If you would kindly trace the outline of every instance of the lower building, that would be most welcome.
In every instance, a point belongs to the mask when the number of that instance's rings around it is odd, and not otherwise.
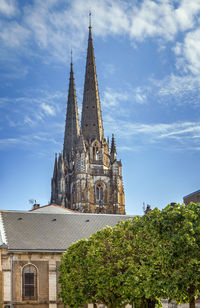
[[[115,226],[119,221],[128,219],[132,216],[111,214],[89,214],[79,213],[53,204],[43,207],[35,206],[33,210],[28,212],[16,211],[0,211],[0,307],[7,308],[64,308],[64,306],[58,298],[59,288],[58,280],[60,259],[62,254],[71,243],[83,238],[87,238],[93,233],[101,229],[106,226]],[[93,307],[93,305],[88,305],[88,307]]]
[[[196,191],[187,195],[183,197],[183,200],[185,204],[189,204],[190,202],[199,203],[200,203],[200,190],[199,190],[197,191]]]

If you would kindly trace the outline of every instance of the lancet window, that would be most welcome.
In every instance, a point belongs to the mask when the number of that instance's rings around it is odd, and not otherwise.
[[[103,201],[103,188],[101,184],[98,184],[96,187],[96,199],[99,201]]]
[[[99,160],[99,148],[98,143],[95,143],[93,146],[93,160]]]

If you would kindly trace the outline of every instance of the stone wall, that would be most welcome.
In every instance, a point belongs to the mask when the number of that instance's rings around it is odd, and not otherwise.
[[[11,254],[5,249],[1,249],[2,257],[2,265],[0,269],[0,301],[2,297],[2,304],[7,305],[11,305],[11,281],[12,279],[13,295],[13,307],[16,308],[38,308],[57,308],[58,305],[60,308],[65,307],[57,297],[58,293],[58,268],[61,254],[51,253],[30,253],[26,252],[22,253],[12,253],[13,256],[11,260]],[[22,297],[22,275],[23,267],[28,264],[31,264],[36,267],[37,271],[37,298],[34,300],[24,300]],[[13,268],[13,272],[11,272],[11,268]]]

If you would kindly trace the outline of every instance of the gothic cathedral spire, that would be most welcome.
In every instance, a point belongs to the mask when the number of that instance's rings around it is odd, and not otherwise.
[[[83,97],[82,116],[81,124],[82,132],[84,137],[88,142],[89,140],[94,141],[95,139],[102,142],[104,135],[103,130],[103,126],[100,103],[98,86],[96,70],[94,53],[92,36],[91,25],[89,27],[89,34],[88,43],[87,56],[85,76],[84,91]]]
[[[68,98],[63,151],[59,156],[55,158],[55,166],[52,181],[52,187],[51,202],[58,204],[67,208],[81,212],[90,213],[117,214],[125,214],[125,207],[124,192],[122,174],[122,162],[117,160],[117,154],[114,136],[113,134],[112,139],[111,148],[109,152],[109,143],[105,140],[104,135],[96,71],[93,45],[91,27],[90,21],[86,66],[83,100],[81,129],[80,130],[79,123],[72,60],[70,74]]]
[[[66,119],[65,128],[64,140],[63,153],[64,159],[68,158],[71,153],[75,148],[78,136],[79,136],[80,132],[79,122],[78,115],[77,103],[75,86],[73,68],[72,58],[71,60],[71,66],[69,84],[68,98],[67,107]]]

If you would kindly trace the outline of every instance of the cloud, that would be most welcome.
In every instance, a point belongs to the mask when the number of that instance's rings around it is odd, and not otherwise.
[[[28,30],[16,22],[12,22],[6,23],[6,27],[5,28],[5,23],[1,22],[0,21],[0,26],[2,29],[0,32],[0,38],[4,43],[6,45],[10,47],[11,48],[19,48],[21,49],[24,44],[29,37],[30,35]]]
[[[0,138],[0,149],[13,148],[21,146],[22,146],[24,150],[25,148],[29,150],[31,149],[31,152],[35,152],[33,150],[33,146],[37,146],[40,144],[42,149],[43,146],[45,151],[48,144],[48,148],[52,147],[52,152],[54,152],[54,147],[58,148],[61,147],[62,143],[58,139],[53,136],[52,137],[52,132],[49,131],[48,133],[42,132],[38,132],[36,136],[34,133],[21,134],[14,138]]]
[[[175,54],[178,56],[177,63],[177,67],[187,72],[191,72],[196,75],[200,75],[200,43],[199,45],[200,37],[200,29],[198,28],[193,31],[188,32],[185,37],[183,42],[182,43],[178,42],[175,47],[174,50]]]
[[[104,122],[107,131],[111,131],[111,130],[115,133],[117,138],[122,139],[124,146],[130,147],[131,142],[133,150],[138,149],[144,148],[148,148],[148,145],[154,145],[162,147],[162,149],[167,149],[171,143],[175,149],[181,149],[188,150],[192,148],[197,148],[200,144],[200,122],[192,122],[184,121],[186,122],[163,123],[134,123],[130,121],[117,120],[113,117],[109,115],[105,117]]]
[[[51,116],[55,115],[55,111],[53,107],[45,103],[43,103],[42,102],[41,107],[45,112],[47,115],[51,115]]]
[[[103,93],[102,98],[102,103],[103,107],[108,108],[112,107],[116,107],[121,103],[119,102],[127,101],[129,97],[128,93],[124,92],[126,91],[119,92],[115,91],[115,90],[108,87],[107,87]]]
[[[28,90],[26,95],[13,98],[9,97],[0,97],[0,110],[6,114],[7,114],[7,117],[2,119],[3,125],[8,125],[11,127],[18,127],[31,126],[29,127],[40,125],[48,120],[48,117],[57,116],[58,114],[62,115],[65,114],[66,100],[66,94],[58,91],[53,92],[41,90]]]
[[[200,9],[200,1],[192,1],[188,2],[187,0],[179,1],[179,5],[175,6],[172,1],[158,1],[144,0],[139,7],[132,6],[132,16],[130,31],[130,36],[139,40],[143,40],[148,37],[158,37],[163,38],[167,41],[173,40],[179,31],[185,31],[192,28],[195,23],[195,16],[199,13]]]
[[[20,138],[1,138],[0,141],[0,147],[1,149],[13,146],[20,145],[30,145],[30,140],[25,139],[27,138],[22,138],[18,137]]]
[[[109,75],[113,75],[115,73],[116,69],[114,65],[109,63],[105,64],[103,66],[103,73],[104,77],[107,77]]]
[[[186,31],[193,30],[197,24],[200,11],[200,0],[190,1],[184,0],[174,3],[170,0],[160,1],[146,0],[135,2],[137,1],[101,0],[89,0],[86,2],[82,0],[67,1],[47,1],[40,0],[22,4],[19,18],[11,23],[6,20],[1,21],[0,37],[2,44],[20,50],[26,47],[26,51],[32,53],[33,46],[36,52],[42,57],[45,50],[44,62],[53,61],[61,62],[65,61],[70,54],[71,47],[73,48],[75,59],[83,50],[84,42],[87,35],[88,19],[88,11],[92,8],[93,19],[92,23],[94,29],[95,35],[104,37],[109,35],[118,36],[122,36],[126,35],[132,42],[136,43],[144,40],[147,38],[155,38],[164,42],[173,41],[179,33],[187,34]],[[3,4],[1,9],[10,14],[16,13],[16,2],[1,0]],[[192,44],[190,36],[186,36],[185,44]],[[198,32],[194,35],[198,36]]]
[[[124,88],[126,89],[115,91],[117,90],[108,87],[107,86],[105,90],[102,94],[102,100],[101,98],[102,103],[102,106],[107,109],[107,108],[111,108],[116,110],[116,106],[117,107],[120,113],[123,112],[124,106],[124,102],[127,102],[127,104],[132,104],[137,103],[142,104],[146,102],[147,96],[146,91],[147,93],[147,88],[145,87],[137,87],[135,88],[129,85]]]
[[[0,14],[4,15],[5,16],[10,18],[11,17],[15,16],[18,12],[18,10],[17,5],[15,0],[0,0]]]

